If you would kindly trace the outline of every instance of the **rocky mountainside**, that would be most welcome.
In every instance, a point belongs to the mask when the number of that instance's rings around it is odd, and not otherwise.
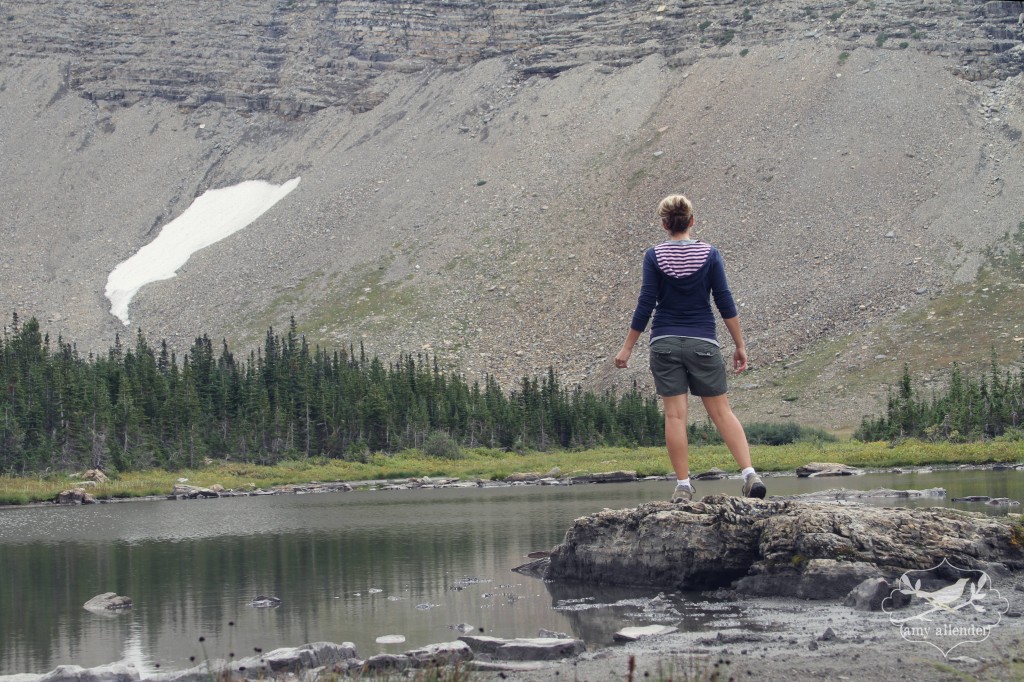
[[[301,176],[300,187],[249,227],[194,255],[175,278],[145,286],[131,303],[131,323],[181,349],[204,332],[244,353],[292,315],[312,341],[334,347],[360,343],[387,359],[402,351],[427,351],[475,376],[492,373],[508,385],[553,366],[566,381],[593,388],[650,386],[642,347],[624,372],[611,367],[638,293],[641,252],[660,239],[653,208],[664,194],[683,191],[696,201],[698,236],[721,247],[749,341],[753,371],[733,382],[735,401],[745,418],[789,418],[841,429],[875,409],[904,363],[935,377],[955,359],[1019,359],[1024,331],[1013,313],[1024,301],[1018,248],[1024,240],[1024,2],[839,2],[812,7],[786,2],[344,2],[285,0],[110,2],[39,0],[31,3],[0,2],[0,283],[0,308],[38,317],[51,335],[74,339],[81,350],[106,350],[116,334],[135,335],[110,314],[103,290],[108,275],[205,191],[257,178],[278,183]]]

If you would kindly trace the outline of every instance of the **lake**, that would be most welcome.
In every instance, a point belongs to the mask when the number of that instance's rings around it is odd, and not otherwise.
[[[542,628],[581,637],[590,648],[608,645],[616,629],[665,621],[666,613],[652,615],[643,605],[657,592],[549,584],[511,572],[532,551],[549,549],[560,541],[574,518],[606,508],[620,508],[669,497],[673,484],[661,481],[596,485],[356,492],[182,501],[138,501],[79,507],[0,508],[0,675],[26,672],[43,673],[65,663],[90,667],[121,660],[133,662],[142,672],[190,667],[195,662],[318,641],[353,642],[362,657],[456,639],[464,629],[499,637],[533,637]],[[882,473],[840,478],[767,477],[770,495],[794,494],[836,487],[917,489],[944,487],[947,499],[883,500],[885,505],[948,506],[1001,515],[1008,509],[949,502],[948,498],[971,495],[1024,499],[1024,471],[938,470],[929,474]],[[687,629],[714,628],[719,619],[743,617],[735,603],[708,601],[705,596],[675,594],[668,621]],[[89,598],[108,591],[132,597],[133,609],[113,616],[92,614],[81,607]],[[738,493],[738,479],[697,483],[698,494]],[[255,608],[247,604],[260,594],[280,598],[278,608]],[[404,635],[403,644],[376,644],[383,635]]]

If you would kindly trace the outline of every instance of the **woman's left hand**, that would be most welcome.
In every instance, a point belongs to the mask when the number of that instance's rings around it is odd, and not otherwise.
[[[627,368],[628,362],[631,355],[631,350],[624,347],[616,355],[614,360],[616,368]]]

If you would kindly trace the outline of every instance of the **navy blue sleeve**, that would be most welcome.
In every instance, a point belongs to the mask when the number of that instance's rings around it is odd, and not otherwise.
[[[657,302],[657,269],[655,253],[653,248],[644,253],[642,283],[638,300],[631,323],[631,329],[643,332],[646,328]]]
[[[713,253],[713,260],[710,266],[709,275],[712,293],[718,311],[723,319],[730,319],[736,317],[738,313],[734,300],[728,287],[723,260],[719,251],[715,249]]]

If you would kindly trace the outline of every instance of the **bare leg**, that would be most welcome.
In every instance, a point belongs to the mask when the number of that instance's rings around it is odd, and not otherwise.
[[[711,397],[702,397],[703,404],[709,416],[720,433],[741,471],[746,468],[752,466],[748,442],[742,425],[733,412],[729,404],[727,394]],[[668,407],[666,401],[666,433],[667,431]]]
[[[688,461],[688,450],[687,427],[688,394],[663,398],[665,425],[666,445],[671,463],[678,479],[683,480],[689,478]]]

